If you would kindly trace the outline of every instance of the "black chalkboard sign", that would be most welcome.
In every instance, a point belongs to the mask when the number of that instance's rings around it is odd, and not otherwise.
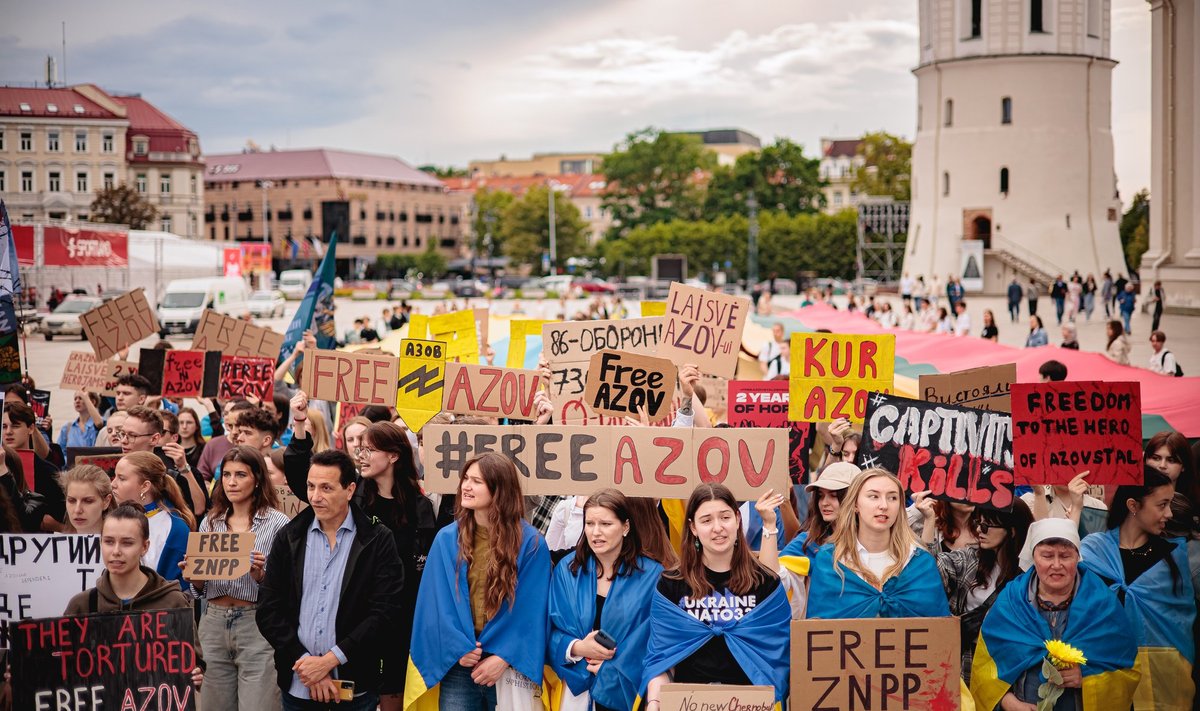
[[[11,625],[13,709],[61,708],[82,709],[111,709],[132,708],[159,711],[193,711],[197,708],[196,691],[192,685],[191,672],[198,664],[192,613],[189,608],[23,620]]]

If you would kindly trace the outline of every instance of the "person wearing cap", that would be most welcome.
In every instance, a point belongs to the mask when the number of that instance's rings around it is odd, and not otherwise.
[[[1079,650],[1087,661],[1061,672],[1064,692],[1054,705],[1055,711],[1099,711],[1130,708],[1141,675],[1135,668],[1136,636],[1116,596],[1099,576],[1079,564],[1080,541],[1076,523],[1066,518],[1048,518],[1031,523],[1021,559],[1026,572],[1006,586],[985,618],[976,647],[969,686],[978,708],[1011,711],[1034,711],[1039,700],[1038,689],[1046,680],[1042,675],[1048,640],[1059,640]]]
[[[832,534],[842,502],[847,490],[861,471],[856,465],[848,462],[836,462],[823,469],[817,480],[805,487],[810,494],[806,529],[801,532],[779,552],[775,537],[765,537],[759,550],[759,561],[768,568],[777,571],[790,599],[793,619],[804,619],[808,576],[811,560]]]
[[[1131,628],[1135,631],[1138,647],[1137,667],[1143,674],[1134,699],[1134,709],[1160,710],[1191,709],[1196,694],[1191,672],[1195,659],[1195,640],[1192,635],[1196,606],[1185,539],[1163,537],[1167,522],[1172,518],[1171,502],[1176,491],[1169,477],[1155,468],[1146,465],[1143,484],[1118,486],[1108,514],[1108,530],[1085,537],[1081,544],[1081,556],[1086,565],[1104,580],[1121,601]]]

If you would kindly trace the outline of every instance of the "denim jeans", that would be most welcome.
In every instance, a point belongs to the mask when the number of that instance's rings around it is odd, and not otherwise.
[[[268,711],[280,708],[280,692],[277,685],[272,646],[261,636],[256,624],[256,607],[222,606],[209,603],[199,625],[198,636],[207,664],[200,702],[201,711],[226,711],[236,709],[261,709]]]
[[[1122,310],[1121,314],[1126,335],[1132,335],[1131,327],[1131,323],[1132,311],[1126,311]]]
[[[373,692],[356,695],[352,701],[345,701],[338,703],[325,703],[304,699],[299,699],[289,694],[282,694],[282,704],[284,711],[375,711],[379,702],[379,696]]]
[[[497,701],[496,688],[475,684],[471,676],[472,670],[455,663],[443,678],[439,688],[439,711],[494,711]]]

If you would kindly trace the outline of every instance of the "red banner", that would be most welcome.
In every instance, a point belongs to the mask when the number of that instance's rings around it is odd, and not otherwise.
[[[87,229],[47,226],[43,228],[44,240],[44,266],[83,266],[126,267],[128,263],[128,233],[113,231],[100,231]]]
[[[35,266],[34,226],[25,225],[11,225],[11,233],[14,240],[17,253],[19,266],[24,267]]]
[[[231,277],[242,277],[242,264],[243,258],[241,249],[237,247],[226,247],[223,252],[224,272],[224,276]]]
[[[243,258],[242,263],[243,273],[261,273],[271,271],[271,255],[270,246],[266,244],[242,244]]]

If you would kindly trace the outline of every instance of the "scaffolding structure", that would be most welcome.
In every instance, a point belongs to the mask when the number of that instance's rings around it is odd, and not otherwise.
[[[856,262],[857,279],[869,278],[882,283],[896,283],[902,274],[904,254],[909,226],[910,204],[885,197],[881,198],[871,197],[863,200],[858,206]]]

